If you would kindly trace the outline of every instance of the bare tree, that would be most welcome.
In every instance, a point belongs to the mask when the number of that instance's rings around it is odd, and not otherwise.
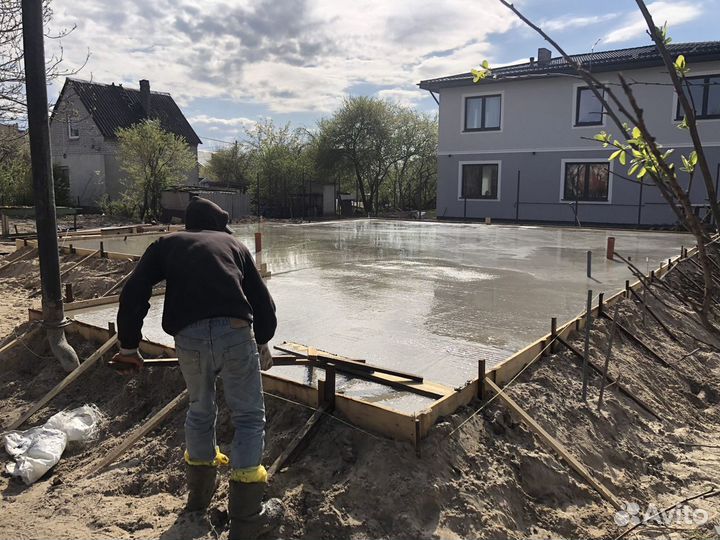
[[[25,90],[25,79],[23,57],[22,32],[22,0],[3,0],[0,4],[0,123],[17,122],[23,123],[26,115]],[[86,56],[80,68],[69,70],[62,68],[63,56],[63,49],[61,44],[58,52],[46,59],[46,77],[48,81],[77,73],[86,64],[89,57],[89,52]],[[62,29],[53,32],[47,31],[45,37],[49,39],[60,40],[71,33],[76,28],[74,27]],[[50,0],[45,0],[43,4],[44,25],[46,29],[51,20],[52,14]]]
[[[702,304],[693,306],[708,329],[715,330],[709,318],[712,308],[713,281],[711,264],[707,255],[705,245],[708,237],[702,224],[695,214],[687,191],[682,188],[676,168],[669,158],[673,151],[662,147],[649,130],[644,117],[644,111],[634,95],[632,86],[621,73],[617,75],[624,99],[617,95],[612,85],[600,81],[592,72],[590,66],[583,65],[567,54],[560,45],[539,27],[522,14],[514,5],[506,0],[498,0],[505,6],[515,13],[524,23],[533,29],[552,45],[575,71],[602,104],[604,113],[608,115],[622,135],[618,140],[603,132],[595,138],[606,147],[611,146],[616,147],[610,159],[617,159],[625,166],[630,155],[629,176],[635,175],[641,182],[646,175],[652,180],[681,223],[695,238],[703,271],[704,288]],[[673,61],[667,48],[669,41],[666,34],[666,27],[660,28],[656,26],[643,0],[635,0],[648,26],[648,31],[667,69],[684,114],[684,120],[681,126],[688,129],[695,150],[689,157],[682,156],[685,171],[692,174],[697,163],[700,167],[710,203],[710,209],[716,225],[720,224],[720,212],[714,187],[697,128],[694,109],[687,97],[683,85],[686,69],[684,57],[679,57]],[[488,71],[485,63],[486,71],[474,71],[477,79],[482,79]]]

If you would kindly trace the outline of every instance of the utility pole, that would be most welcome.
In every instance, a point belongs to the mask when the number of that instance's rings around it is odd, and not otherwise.
[[[64,328],[69,322],[64,315],[60,275],[54,189],[51,160],[45,68],[42,0],[22,0],[23,41],[29,132],[37,233],[42,295],[43,325],[47,331],[49,343],[55,356],[66,371],[73,371],[79,364],[77,355],[65,339]]]

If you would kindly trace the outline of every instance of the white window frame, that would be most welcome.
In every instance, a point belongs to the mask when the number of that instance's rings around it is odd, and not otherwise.
[[[679,100],[678,96],[673,86],[672,91],[672,104],[670,115],[671,123],[676,126],[680,124],[683,120],[676,120],[676,114]],[[708,76],[720,76],[720,69],[713,69],[715,70],[691,71],[688,78],[692,78]],[[720,118],[696,118],[696,122],[720,122]]]
[[[458,201],[477,202],[501,202],[502,170],[502,160],[487,160],[483,161],[473,160],[471,161],[458,161],[458,176],[457,189]],[[487,198],[481,198],[477,199],[473,198],[466,198],[462,197],[462,186],[463,166],[465,165],[497,165],[498,169],[498,177],[496,198],[491,199]]]
[[[70,119],[68,119],[67,122],[68,138],[72,140],[76,140],[80,138],[80,133],[79,135],[80,130],[78,126]],[[77,135],[72,135],[73,126],[75,126],[77,133]]]
[[[560,174],[560,185],[558,202],[565,204],[586,204],[595,205],[611,205],[613,192],[614,161],[608,161],[607,157],[601,157],[597,158],[589,157],[584,158],[575,158],[561,159]],[[608,196],[607,201],[599,201],[567,200],[563,198],[565,183],[565,174],[566,164],[581,163],[598,163],[607,161],[609,169],[608,184]]]
[[[467,135],[485,134],[496,133],[502,133],[505,120],[504,105],[505,107],[505,99],[504,90],[491,91],[489,88],[487,91],[482,92],[466,93],[461,95],[461,104],[460,133]],[[495,96],[499,95],[501,100],[500,115],[500,125],[499,129],[469,130],[465,130],[465,119],[467,98],[471,98],[489,96]]]
[[[589,88],[588,84],[580,83],[574,85],[573,84],[572,93],[571,128],[574,129],[595,129],[604,128],[606,125],[607,116],[603,105],[602,124],[582,125],[576,125],[577,104],[578,106],[577,100],[580,87],[581,88]],[[602,80],[600,84],[605,84]]]

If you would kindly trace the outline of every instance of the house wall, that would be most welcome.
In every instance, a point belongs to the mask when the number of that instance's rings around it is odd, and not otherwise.
[[[89,112],[84,106],[72,87],[67,85],[61,99],[57,105],[50,124],[51,150],[54,164],[69,167],[70,189],[72,201],[81,206],[98,206],[101,198],[107,193],[111,199],[117,198],[124,189],[125,176],[118,158],[118,141],[105,139],[95,124]],[[188,185],[198,185],[199,167],[197,163],[197,145],[191,145],[190,149],[195,159],[195,165],[188,173],[184,182]],[[76,140],[69,137],[68,120],[72,120],[79,130],[79,136]]]
[[[57,105],[50,124],[51,149],[53,164],[68,167],[69,171],[71,197],[74,203],[83,206],[95,206],[106,191],[106,156],[114,151],[105,142],[104,138],[97,128],[90,115],[71,86],[67,86],[62,99]],[[73,121],[79,130],[79,136],[76,140],[69,137],[68,125],[69,120]]]
[[[560,201],[563,182],[563,160],[605,160],[611,153],[589,138],[603,130],[617,134],[617,129],[607,117],[604,126],[573,127],[577,87],[583,85],[574,77],[554,76],[538,79],[493,82],[442,89],[440,93],[440,111],[438,160],[439,168],[437,211],[439,217],[456,218],[465,216],[475,218],[516,219],[515,205],[517,198],[517,175],[520,170],[520,220],[575,221],[574,213],[569,204]],[[638,100],[644,110],[649,127],[663,145],[676,148],[676,154],[691,152],[691,144],[687,132],[677,128],[674,118],[677,102],[667,77],[660,68],[623,72],[628,79],[659,84],[633,86]],[[611,174],[609,202],[599,203],[579,202],[578,213],[581,222],[612,224],[638,224],[639,186]],[[499,162],[500,166],[500,201],[459,200],[459,162]],[[502,94],[501,131],[464,132],[464,101],[469,95]],[[656,188],[647,186],[643,190],[642,224],[671,224],[676,220],[671,210],[665,206]],[[699,129],[704,142],[711,170],[715,175],[720,159],[720,120],[699,120]],[[720,62],[710,62],[692,66],[692,76],[720,72]],[[700,178],[695,178],[691,196],[693,203],[702,204],[706,195]],[[615,74],[601,74],[601,79],[610,82],[617,81]],[[627,172],[619,163],[614,163],[611,170],[618,173]]]

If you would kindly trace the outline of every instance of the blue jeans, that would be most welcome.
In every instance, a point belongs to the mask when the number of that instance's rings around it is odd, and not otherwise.
[[[187,386],[189,395],[189,405],[185,425],[186,448],[192,460],[211,461],[215,458],[216,437],[215,430],[217,413],[216,392],[216,377],[222,377],[225,400],[231,412],[231,418],[235,430],[231,451],[231,463],[233,468],[247,468],[260,466],[264,445],[265,412],[258,350],[252,330],[249,326],[238,328],[231,318],[213,318],[199,321],[184,328],[174,337],[179,364]]]

